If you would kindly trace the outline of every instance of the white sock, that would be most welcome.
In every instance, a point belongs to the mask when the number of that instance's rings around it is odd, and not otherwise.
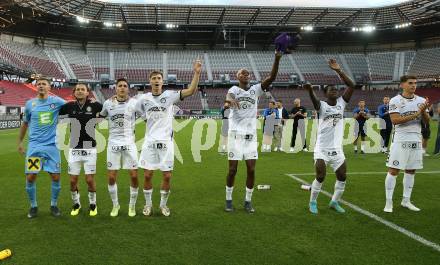
[[[233,190],[234,187],[230,187],[226,186],[226,200],[232,200],[232,196]]]
[[[252,198],[252,196],[254,189],[252,189],[254,188],[250,189],[246,187],[246,190],[245,201],[250,202]]]
[[[332,201],[336,201],[337,203],[341,197],[345,189],[345,185],[346,183],[347,182],[343,181],[336,180],[334,188],[334,193],[332,197]]]
[[[135,206],[137,200],[138,192],[138,187],[134,187],[130,186],[130,197],[129,206]]]
[[[79,191],[71,191],[71,197],[74,205],[75,204],[80,204],[80,196]]]
[[[96,192],[90,192],[89,190],[88,196],[89,200],[89,204],[95,204],[96,206]]]
[[[152,207],[150,206],[152,206],[152,197],[153,189],[146,190],[144,189],[143,191],[146,203],[146,204],[144,205]]]
[[[322,184],[315,179],[312,183],[311,190],[310,202],[311,201],[316,201],[319,194],[321,190]]]
[[[391,201],[392,201],[393,194],[396,183],[396,180],[397,176],[394,176],[389,173],[388,173],[385,180],[385,186],[386,196],[386,200]]]
[[[361,143],[361,151],[365,152],[365,147],[366,143],[367,142],[363,141]]]
[[[118,197],[118,192],[117,185],[116,183],[113,185],[108,184],[108,190],[111,197],[112,202],[114,207],[119,206]]]
[[[354,146],[354,151],[357,151],[358,149],[357,145]]]
[[[165,207],[167,205],[167,201],[169,196],[170,191],[168,190],[169,191],[164,190],[160,190],[161,198],[160,203],[160,207]]]
[[[410,200],[411,195],[414,183],[414,179],[415,175],[413,174],[404,173],[403,184],[403,201],[405,202],[409,202]]]

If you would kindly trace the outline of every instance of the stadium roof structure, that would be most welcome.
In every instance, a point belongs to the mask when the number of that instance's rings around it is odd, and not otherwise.
[[[272,32],[261,39],[272,39],[275,34],[281,31],[298,32],[302,26],[311,26],[318,31],[332,31],[347,32],[357,28],[369,26],[374,26],[377,31],[394,29],[398,24],[410,24],[415,27],[440,23],[440,0],[421,0],[409,1],[394,5],[376,8],[339,8],[305,7],[234,6],[196,5],[132,4],[112,3],[93,0],[5,0],[0,6],[0,27],[6,28],[11,27],[13,32],[37,32],[41,34],[47,34],[57,32],[62,36],[62,31],[67,32],[77,31],[76,36],[84,36],[84,32],[73,27],[89,28],[87,36],[91,39],[99,36],[98,28],[103,29],[113,27],[126,32],[117,38],[128,42],[132,41],[134,35],[140,36],[144,32],[182,32],[187,40],[193,38],[192,33],[210,33],[214,35],[212,43],[216,41],[225,29],[236,29],[245,30],[247,34],[254,32]],[[24,20],[32,20],[25,24]],[[156,39],[164,36],[155,36]]]

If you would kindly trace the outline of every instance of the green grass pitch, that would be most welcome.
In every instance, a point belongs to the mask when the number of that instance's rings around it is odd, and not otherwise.
[[[366,216],[346,207],[346,214],[341,215],[327,208],[329,198],[321,194],[318,199],[319,215],[313,216],[308,211],[309,192],[300,189],[300,184],[285,174],[313,173],[313,153],[261,153],[256,167],[256,184],[271,184],[273,189],[266,191],[255,190],[253,198],[256,213],[252,215],[246,214],[242,207],[245,189],[245,168],[243,162],[239,166],[233,198],[236,211],[231,214],[224,212],[225,180],[227,169],[227,157],[217,153],[220,126],[217,126],[217,143],[212,149],[201,152],[201,162],[195,162],[191,150],[191,141],[195,120],[174,135],[184,163],[176,161],[169,201],[172,217],[166,218],[158,215],[160,172],[155,173],[153,201],[156,214],[151,218],[145,218],[142,214],[144,199],[140,189],[137,207],[137,215],[134,219],[127,216],[129,195],[129,180],[127,172],[121,171],[118,178],[119,196],[121,206],[120,217],[110,218],[111,202],[107,189],[105,151],[99,154],[97,168],[97,199],[99,215],[94,218],[88,216],[87,190],[83,176],[79,179],[83,211],[75,219],[69,215],[71,204],[66,161],[62,162],[62,188],[58,202],[63,214],[58,220],[49,215],[50,193],[50,179],[46,173],[40,173],[37,183],[37,195],[39,206],[39,217],[30,221],[26,216],[29,205],[25,191],[24,158],[17,153],[16,142],[18,130],[0,131],[0,180],[0,249],[10,248],[14,255],[1,263],[6,264],[233,264],[435,264],[440,264],[440,252],[422,244]],[[440,173],[417,174],[412,200],[423,211],[416,213],[399,207],[402,191],[402,173],[398,178],[394,199],[394,214],[383,213],[384,200],[385,155],[379,154],[354,155],[351,146],[345,146],[348,168],[348,180],[343,198],[436,244],[440,244]],[[440,156],[424,158],[425,171],[439,171]],[[335,178],[329,169],[323,189],[332,193]],[[432,122],[432,138],[428,149],[432,154],[437,128],[436,122]],[[137,139],[142,138],[145,128],[142,123],[137,128]],[[350,174],[350,172],[384,172],[379,174]],[[311,182],[313,175],[301,175],[304,180]],[[141,184],[143,172],[139,171]],[[108,130],[100,130],[105,136]]]

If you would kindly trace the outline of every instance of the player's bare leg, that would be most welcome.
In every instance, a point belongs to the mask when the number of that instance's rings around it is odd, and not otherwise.
[[[62,214],[57,206],[58,197],[61,189],[60,182],[60,174],[58,173],[49,173],[49,176],[50,174],[52,180],[51,191],[51,206],[50,208],[52,216],[57,217],[58,217]]]
[[[167,217],[170,216],[170,210],[167,206],[167,201],[169,196],[170,190],[170,182],[172,175],[172,171],[163,171],[162,173],[163,177],[162,180],[160,193],[161,195],[160,206],[161,214]]]
[[[249,160],[245,160],[247,169],[246,191],[246,194],[244,206],[245,210],[249,213],[253,213],[256,211],[255,210],[252,206],[251,200],[255,181],[255,169],[256,161],[255,159],[251,159]]]
[[[28,213],[28,218],[34,218],[37,216],[38,208],[36,197],[36,182],[37,174],[26,174],[26,191],[28,195],[31,205],[31,207]]]
[[[311,213],[316,214],[318,213],[317,204],[317,198],[321,190],[322,184],[325,179],[326,175],[326,165],[324,160],[322,159],[317,159],[315,163],[315,168],[316,176],[314,181],[312,182],[310,200],[309,205],[309,209]]]
[[[143,210],[143,214],[146,216],[151,216],[152,214],[152,195],[153,189],[152,180],[154,172],[153,170],[144,169],[144,180],[143,191],[145,199],[145,205]]]
[[[396,183],[396,179],[400,171],[399,169],[393,168],[389,168],[385,181],[386,202],[386,204],[384,208],[384,211],[390,213],[393,211],[393,203],[392,199],[394,190]]]
[[[118,170],[108,170],[107,174],[108,178],[108,190],[113,204],[113,208],[110,214],[113,218],[114,217],[118,216],[118,214],[120,207],[118,199],[118,190],[116,181],[117,177]]]
[[[341,197],[345,189],[346,177],[346,163],[344,160],[344,162],[335,172],[336,176],[336,180],[334,188],[334,193],[330,202],[329,206],[335,210],[340,213],[344,213],[345,211],[339,204],[339,200]]]
[[[237,172],[238,160],[229,160],[229,168],[228,173],[226,179],[226,204],[225,211],[228,212],[232,212],[234,209],[232,203],[232,195],[234,186],[235,178]]]
[[[89,215],[91,216],[95,216],[97,215],[96,196],[96,184],[94,176],[94,174],[86,174],[85,176],[86,182],[88,186],[88,190],[89,206]]]
[[[354,141],[353,143],[354,149],[354,153],[357,153],[358,149],[358,144],[359,134]]]

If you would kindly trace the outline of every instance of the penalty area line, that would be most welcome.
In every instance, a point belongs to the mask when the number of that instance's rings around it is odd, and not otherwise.
[[[390,228],[397,231],[414,240],[439,252],[440,252],[440,247],[439,245],[424,238],[408,230],[393,223],[382,218],[347,201],[341,199],[339,202],[355,211],[368,217]],[[307,185],[311,185],[311,184],[295,175],[299,174],[285,174],[299,183]],[[332,193],[331,195],[328,191],[321,190],[321,193],[330,198],[332,197]]]

